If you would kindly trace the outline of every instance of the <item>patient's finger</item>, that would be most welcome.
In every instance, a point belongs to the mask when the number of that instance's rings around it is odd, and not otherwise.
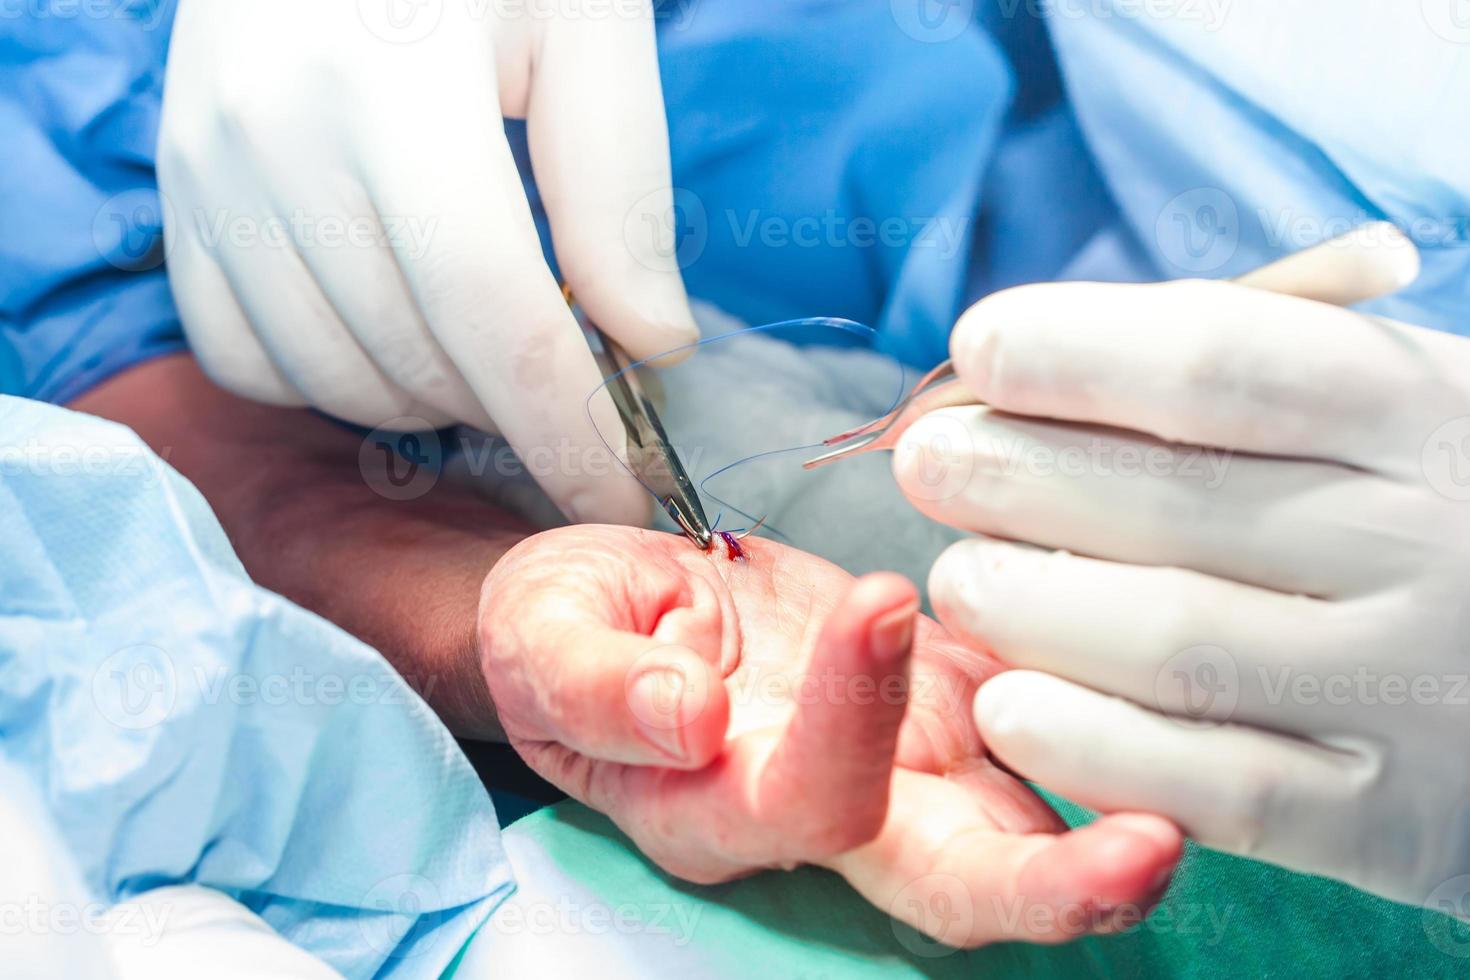
[[[899,770],[895,775],[889,816],[877,840],[827,862],[873,904],[940,943],[962,948],[1000,941],[1062,942],[1087,933],[1106,932],[1138,920],[1157,902],[1182,852],[1183,838],[1178,829],[1162,818],[1139,814],[1118,814],[1069,833],[1019,833],[998,828],[982,803],[958,784],[932,776]]]
[[[644,635],[591,625],[569,626],[561,640],[563,655],[540,681],[542,724],[554,740],[597,761],[698,769],[721,752],[729,719],[729,699],[718,669],[689,648]]]
[[[825,621],[806,672],[811,684],[798,685],[798,691],[816,696],[798,697],[796,709],[764,768],[759,789],[758,813],[783,815],[787,838],[797,851],[792,858],[809,860],[845,850],[871,839],[881,827],[887,807],[887,788],[906,703],[907,672],[919,602],[915,586],[895,573],[879,573],[858,580]]]
[[[918,603],[915,587],[900,576],[882,573],[858,580],[828,618],[806,671],[818,692],[842,691],[841,697],[798,698],[796,712],[778,736],[765,728],[732,739],[724,752],[703,768],[678,772],[650,767],[603,767],[588,780],[590,805],[609,813],[645,853],[674,875],[696,882],[718,882],[763,866],[793,866],[827,857],[870,840],[882,826],[896,745],[905,707],[903,689]]]

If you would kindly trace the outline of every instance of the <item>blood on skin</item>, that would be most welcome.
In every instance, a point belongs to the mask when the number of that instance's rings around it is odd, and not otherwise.
[[[716,531],[715,533],[725,542],[727,557],[730,561],[747,561],[747,556],[738,539],[733,533],[726,531]]]

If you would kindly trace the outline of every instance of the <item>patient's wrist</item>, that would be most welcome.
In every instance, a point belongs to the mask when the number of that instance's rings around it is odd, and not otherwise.
[[[202,492],[222,525],[242,563],[255,581],[324,617],[376,647],[461,736],[492,737],[499,731],[479,663],[475,623],[481,583],[500,556],[531,532],[515,518],[491,506],[472,490],[442,480],[417,500],[393,500],[373,490],[358,465],[361,437],[311,412],[254,404],[210,383],[190,357],[180,355],[146,362],[109,380],[73,403],[72,408],[127,424]]]

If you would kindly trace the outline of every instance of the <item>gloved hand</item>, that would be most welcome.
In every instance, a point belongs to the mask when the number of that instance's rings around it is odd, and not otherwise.
[[[1115,815],[1073,832],[1022,783],[991,764],[966,710],[979,682],[999,668],[991,658],[961,646],[921,615],[913,585],[888,572],[855,579],[818,558],[765,539],[749,542],[747,563],[696,551],[682,537],[618,527],[586,525],[538,533],[504,555],[485,580],[479,614],[481,661],[500,724],[528,765],[569,794],[608,815],[666,870],[689,880],[715,883],[766,868],[815,863],[837,870],[872,903],[949,945],[970,946],[1010,938],[1055,942],[1133,922],[1159,897],[1183,845],[1177,827],[1154,815]]]
[[[1437,904],[1436,887],[1470,870],[1470,771],[1462,752],[1470,731],[1470,341],[1338,308],[1410,282],[1419,268],[1412,245],[1382,225],[1287,259],[1237,283],[1186,281],[1155,285],[1056,284],[1016,288],[983,300],[964,315],[951,340],[958,375],[982,405],[944,409],[915,422],[898,448],[895,473],[915,504],[933,517],[981,533],[948,549],[933,568],[929,586],[942,623],[1020,670],[996,676],[976,696],[975,715],[988,747],[1018,773],[1100,811],[1141,809],[1169,816],[1204,844],[1338,878],[1393,899]]]
[[[556,503],[574,520],[646,521],[650,499],[609,455],[598,433],[623,433],[607,394],[587,402],[602,378],[545,262],[501,119],[528,118],[531,153],[563,274],[591,318],[638,358],[660,353],[698,338],[669,240],[672,202],[667,139],[650,6],[621,4],[604,16],[543,6],[451,3],[416,7],[409,22],[369,19],[374,4],[181,0],[171,42],[158,159],[170,279],[191,347],[208,375],[235,393],[278,405],[308,405],[361,425],[462,422],[503,432]]]

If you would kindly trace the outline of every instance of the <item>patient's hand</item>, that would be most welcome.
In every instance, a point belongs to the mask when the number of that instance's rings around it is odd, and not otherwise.
[[[992,659],[956,643],[918,610],[914,587],[896,574],[853,577],[818,558],[765,539],[748,542],[749,561],[729,561],[722,547],[703,555],[681,537],[619,527],[583,526],[538,533],[498,561],[484,583],[479,616],[482,665],[503,728],[528,764],[572,796],[606,813],[666,870],[690,880],[713,883],[764,868],[813,863],[837,870],[873,903],[949,944],[970,946],[1011,937],[1050,942],[1129,924],[1160,895],[1183,845],[1178,829],[1161,818],[1122,813],[1073,832],[1022,783],[990,762],[969,717],[977,684],[1000,668]]]
[[[461,737],[486,737],[497,731],[495,713],[530,764],[574,795],[611,815],[663,867],[688,878],[710,882],[770,866],[818,863],[838,870],[874,903],[956,945],[1013,937],[1050,941],[1120,921],[1102,910],[1134,911],[1152,900],[1180,850],[1177,830],[1159,818],[1119,815],[1072,834],[1029,790],[987,761],[968,711],[975,687],[997,664],[952,642],[929,619],[918,619],[908,709],[894,686],[903,675],[908,644],[901,625],[875,631],[875,624],[913,619],[913,588],[896,576],[871,576],[859,585],[837,567],[767,540],[749,541],[749,563],[699,553],[682,538],[622,528],[586,526],[533,535],[466,489],[441,482],[423,498],[399,502],[377,493],[361,467],[362,439],[313,414],[249,403],[210,384],[188,356],[148,360],[86,394],[73,407],[130,425],[205,493],[252,578],[327,617],[381,649]],[[689,698],[676,701],[665,684],[636,712],[628,683],[658,665],[677,667]],[[692,705],[682,726],[670,705]],[[477,632],[483,664],[472,662]]]

